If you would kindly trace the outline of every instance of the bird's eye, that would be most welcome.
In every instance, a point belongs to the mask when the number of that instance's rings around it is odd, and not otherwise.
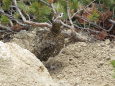
[[[63,15],[63,13],[59,13],[61,14],[58,16],[62,17]]]

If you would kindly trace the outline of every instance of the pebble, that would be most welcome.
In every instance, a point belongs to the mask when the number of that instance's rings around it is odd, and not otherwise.
[[[106,58],[106,60],[110,60],[111,59],[108,55]]]
[[[108,39],[106,40],[105,41],[106,46],[107,45],[110,44],[110,40]]]
[[[104,63],[104,61],[100,61],[99,65],[102,66]]]
[[[87,45],[85,42],[81,42],[80,45],[84,47],[88,46]]]

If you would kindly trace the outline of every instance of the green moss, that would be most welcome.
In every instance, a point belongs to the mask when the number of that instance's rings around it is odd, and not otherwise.
[[[33,2],[31,6],[30,7],[30,13],[31,13],[36,16],[36,21],[47,22],[49,19],[49,17],[51,13],[51,9],[47,6],[46,6],[39,2]]]
[[[2,1],[3,5],[2,7],[4,10],[8,10],[9,9],[12,2],[12,0],[4,0]]]
[[[115,77],[115,60],[112,60],[111,63],[113,67],[114,72],[113,77],[114,79]]]
[[[114,68],[115,68],[115,60],[112,60],[111,63]]]
[[[28,5],[27,6],[24,2],[20,1],[22,2],[18,2],[18,4],[19,8],[27,13],[29,13],[30,9]]]
[[[0,15],[0,22],[4,24],[8,24],[9,22],[9,20],[7,16],[2,15],[1,17]]]
[[[88,18],[90,21],[94,21],[95,22],[99,20],[100,15],[97,10],[93,10],[93,13],[92,14],[88,16]]]

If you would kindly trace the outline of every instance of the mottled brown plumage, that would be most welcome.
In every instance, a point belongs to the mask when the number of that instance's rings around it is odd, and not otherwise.
[[[60,26],[61,28],[61,24],[60,20],[55,20],[57,21],[53,21],[52,25],[53,23],[53,25],[51,29],[50,28],[50,32],[46,32],[43,36],[43,38],[42,38],[40,43],[38,44],[37,48],[37,52],[36,56],[42,61],[47,61],[49,57],[52,57],[58,54],[63,47],[64,45],[64,38],[62,34],[61,35],[61,30]]]

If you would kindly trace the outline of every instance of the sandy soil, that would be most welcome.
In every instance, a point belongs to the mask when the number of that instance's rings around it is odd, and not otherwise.
[[[115,43],[111,43],[109,42],[111,41],[107,40],[103,42],[92,43],[78,42],[74,44],[71,44],[63,49],[59,55],[54,58],[49,59],[49,61],[44,63],[48,69],[53,79],[59,83],[60,85],[61,86],[115,86],[115,78],[112,77],[113,73],[113,69],[111,63],[110,64],[111,59],[115,59]]]

